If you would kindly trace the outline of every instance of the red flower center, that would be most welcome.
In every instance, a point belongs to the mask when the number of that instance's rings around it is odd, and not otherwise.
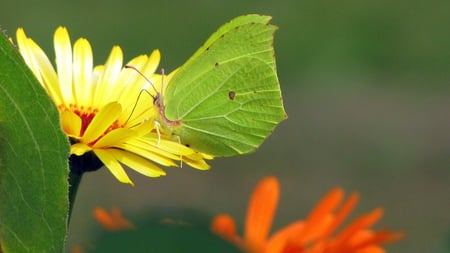
[[[80,117],[82,121],[80,132],[80,136],[83,136],[87,128],[91,122],[92,120],[98,112],[98,109],[94,109],[90,107],[89,108],[85,108],[82,106],[78,108],[78,106],[76,105],[71,104],[69,109]]]

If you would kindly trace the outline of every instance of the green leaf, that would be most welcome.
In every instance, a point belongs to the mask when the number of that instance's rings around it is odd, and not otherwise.
[[[68,198],[68,167],[67,160],[69,147],[67,138],[61,130],[58,113],[55,106],[24,62],[17,50],[4,35],[0,33],[0,167],[0,242],[3,252],[63,252],[67,228]]]

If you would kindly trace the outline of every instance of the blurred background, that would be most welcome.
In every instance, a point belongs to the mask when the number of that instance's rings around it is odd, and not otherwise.
[[[93,45],[95,64],[104,63],[112,45],[121,45],[127,61],[139,54],[148,54],[158,47],[162,53],[161,67],[171,70],[180,65],[221,25],[236,16],[248,13],[259,13],[273,16],[273,23],[280,26],[274,39],[279,76],[289,119],[283,122],[256,153],[246,156],[214,160],[210,171],[198,171],[188,167],[167,169],[167,177],[150,179],[129,171],[136,186],[122,185],[105,169],[85,175],[78,195],[67,244],[95,248],[96,238],[102,230],[92,219],[92,209],[96,206],[106,207],[117,206],[132,220],[155,219],[174,216],[193,223],[189,215],[202,217],[206,224],[214,214],[226,212],[231,214],[242,224],[249,195],[258,181],[267,174],[277,176],[281,182],[282,192],[274,229],[306,216],[315,203],[332,187],[341,186],[348,192],[357,191],[362,195],[354,216],[381,206],[386,212],[378,228],[388,227],[406,232],[406,238],[387,247],[389,252],[449,252],[450,228],[450,81],[450,2],[446,0],[374,1],[342,0],[231,0],[151,1],[123,0],[33,1],[18,0],[3,2],[0,11],[0,25],[10,36],[15,37],[15,30],[20,26],[53,57],[53,34],[58,25],[67,26],[73,42],[80,37],[86,37]],[[145,240],[151,244],[154,237],[144,235]]]

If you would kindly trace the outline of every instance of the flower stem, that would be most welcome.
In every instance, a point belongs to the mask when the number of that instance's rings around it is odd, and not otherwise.
[[[69,180],[68,178],[69,184],[69,210],[68,223],[70,224],[71,217],[74,204],[76,197],[77,191],[81,181],[83,173],[79,173],[75,171],[71,170],[70,169],[69,176]]]
[[[71,216],[78,188],[82,178],[82,176],[85,172],[98,170],[103,166],[102,162],[95,156],[93,152],[87,152],[81,156],[71,155],[69,158],[69,165],[70,169],[68,181],[69,185],[69,217],[68,222],[70,223]]]

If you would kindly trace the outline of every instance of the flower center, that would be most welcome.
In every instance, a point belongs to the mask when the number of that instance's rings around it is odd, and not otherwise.
[[[72,104],[70,104],[68,109],[80,117],[81,121],[81,127],[80,131],[79,136],[83,136],[86,130],[94,118],[97,114],[99,110],[95,108],[89,107],[80,106]],[[93,144],[100,139],[105,135],[114,129],[124,127],[117,120],[116,121],[112,123],[100,137],[91,143],[88,144]],[[60,107],[60,109],[65,109],[65,107]]]
[[[80,136],[83,136],[87,128],[91,122],[92,120],[98,112],[98,109],[95,109],[91,107],[86,108],[83,106],[78,107],[77,105],[70,104],[70,106],[69,110],[70,110],[79,116],[82,122],[80,132]]]

